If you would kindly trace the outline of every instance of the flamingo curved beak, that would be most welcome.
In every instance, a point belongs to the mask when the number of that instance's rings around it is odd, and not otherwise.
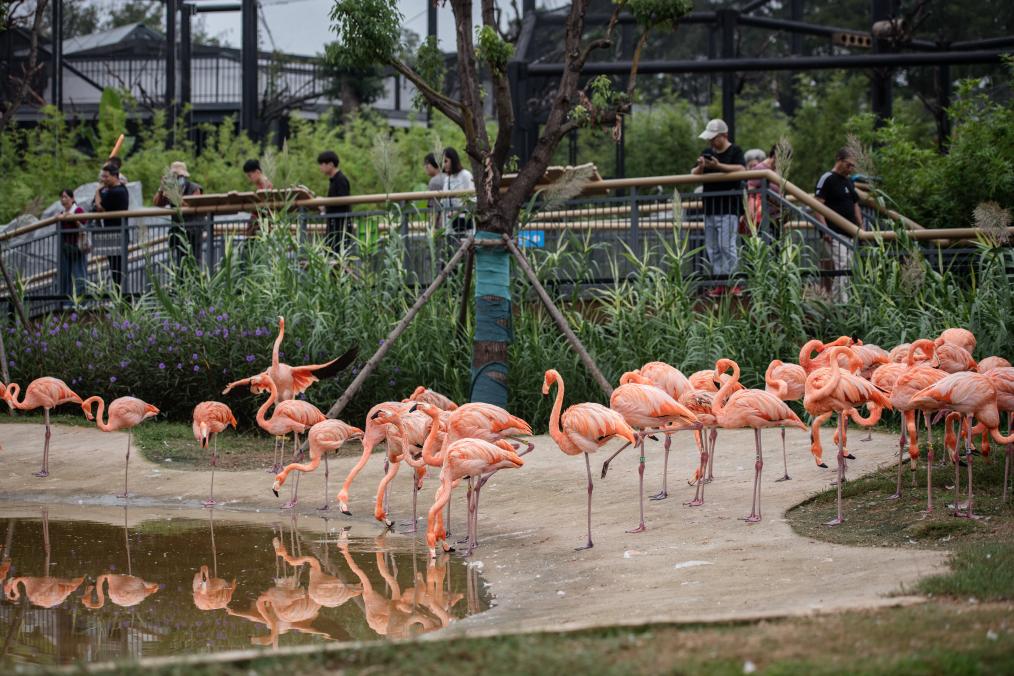
[[[409,409],[409,413],[417,412],[418,406],[419,405],[415,404]]]
[[[273,488],[272,487],[272,491],[275,496],[275,497],[279,497],[279,493],[277,489]]]

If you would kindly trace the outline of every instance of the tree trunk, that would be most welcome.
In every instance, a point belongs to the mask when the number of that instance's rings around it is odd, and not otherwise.
[[[475,331],[473,339],[473,356],[471,374],[470,401],[488,403],[507,408],[508,402],[507,378],[508,374],[508,349],[513,337],[510,284],[510,255],[503,247],[477,246],[475,256]],[[501,240],[500,233],[483,230],[476,233],[476,241]]]

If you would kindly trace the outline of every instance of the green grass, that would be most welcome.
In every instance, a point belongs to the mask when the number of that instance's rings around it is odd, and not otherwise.
[[[1014,599],[1014,544],[1009,539],[1004,542],[978,542],[962,545],[956,549],[951,562],[951,571],[946,574],[932,577],[922,581],[918,586],[919,591],[927,594],[984,600],[1005,600]]]
[[[651,625],[634,628],[613,627],[567,633],[546,633],[393,645],[381,643],[362,648],[294,657],[269,657],[201,667],[192,666],[151,670],[161,674],[320,674],[324,673],[445,674],[554,674],[566,671],[583,674],[742,674],[747,661],[768,674],[872,674],[1009,673],[1014,669],[1014,636],[1010,628],[1011,605],[998,603],[973,604],[937,601],[923,605],[759,622],[712,625]],[[124,674],[140,671],[126,667]]]

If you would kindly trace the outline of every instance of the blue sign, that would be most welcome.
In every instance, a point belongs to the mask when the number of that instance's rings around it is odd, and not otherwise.
[[[545,230],[523,230],[518,233],[518,243],[521,248],[544,248],[545,244]]]

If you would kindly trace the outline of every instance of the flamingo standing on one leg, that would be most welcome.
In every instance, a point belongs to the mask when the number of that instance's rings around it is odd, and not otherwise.
[[[465,438],[452,443],[444,450],[445,460],[440,475],[441,484],[434,503],[428,512],[427,542],[431,558],[436,559],[436,543],[442,540],[444,551],[449,551],[446,541],[446,533],[442,527],[441,512],[450,499],[452,490],[463,478],[477,479],[490,472],[505,468],[514,468],[523,466],[524,462],[507,441],[502,440],[492,443],[473,438]],[[469,508],[469,554],[472,550],[475,540],[474,502],[470,501]]]
[[[875,410],[874,415],[879,418],[879,411],[885,408],[891,409],[891,403],[885,394],[868,381],[841,368],[840,359],[845,358],[853,365],[860,359],[846,347],[836,346],[830,349],[828,366],[814,370],[807,377],[804,398],[804,408],[815,417],[812,433],[819,436],[818,421],[827,417],[833,412],[838,413],[838,444],[837,517],[827,525],[837,525],[843,522],[842,511],[842,486],[845,480],[846,458],[844,449],[846,421],[850,411],[861,405],[866,404]]]
[[[193,411],[193,433],[201,448],[207,449],[210,438],[214,438],[211,466],[212,470],[209,498],[201,503],[206,507],[211,507],[217,504],[213,496],[214,476],[217,463],[217,440],[218,434],[225,430],[230,424],[236,430],[237,422],[231,410],[226,404],[215,401],[206,401],[198,404]]]
[[[890,401],[895,410],[902,412],[909,445],[910,468],[914,473],[919,456],[917,419],[916,415],[919,409],[913,405],[912,398],[915,394],[946,377],[947,373],[930,365],[936,348],[932,340],[921,339],[912,343],[909,351],[905,370],[898,376],[890,393]],[[927,513],[932,512],[932,471],[934,456],[930,421],[926,410],[922,410],[927,432]],[[900,498],[900,457],[896,494],[890,498]]]
[[[336,419],[326,419],[313,425],[308,434],[310,460],[308,464],[291,463],[282,469],[275,479],[272,490],[277,498],[279,488],[284,484],[290,472],[297,471],[304,473],[313,471],[317,469],[323,456],[325,466],[324,477],[324,503],[318,510],[329,510],[327,497],[329,472],[327,457],[327,452],[336,451],[350,439],[362,439],[365,433],[361,430]]]
[[[765,371],[765,390],[784,401],[801,401],[804,395],[806,372],[799,364],[786,363],[776,359],[771,362]],[[775,481],[779,482],[791,479],[787,471],[787,458],[785,430],[783,426],[781,433],[783,448],[783,455],[784,475]]]
[[[102,419],[106,404],[100,396],[92,396],[82,402],[81,406],[88,421],[94,420],[98,428],[105,432],[110,432],[124,430],[128,430],[128,442],[125,460],[124,491],[119,497],[124,499],[128,498],[127,482],[132,435],[132,428],[149,418],[156,416],[159,412],[158,408],[135,397],[121,397],[113,400],[109,405],[105,423]],[[97,415],[93,416],[92,411],[92,404],[98,403]]]
[[[61,380],[53,377],[41,377],[31,382],[27,387],[21,402],[16,401],[21,389],[17,383],[11,383],[5,387],[0,382],[0,398],[7,402],[10,407],[22,410],[32,410],[36,408],[43,408],[44,414],[45,436],[42,466],[39,472],[34,473],[35,477],[43,478],[49,476],[48,461],[51,433],[49,414],[51,409],[66,403],[81,403],[82,399]]]
[[[310,428],[326,419],[323,413],[310,403],[300,400],[281,401],[276,404],[271,418],[266,418],[266,412],[277,400],[277,387],[271,378],[262,374],[251,378],[251,384],[269,390],[270,395],[258,410],[256,417],[258,425],[268,433],[277,436],[286,436],[291,432],[294,438],[293,459],[297,457],[299,450],[299,435]],[[283,505],[281,509],[290,509],[296,505],[298,500],[298,474],[290,501]]]
[[[656,386],[629,382],[616,388],[610,398],[610,408],[619,413],[630,426],[640,432],[634,447],[640,450],[638,471],[639,477],[639,499],[640,521],[638,526],[627,532],[636,533],[645,531],[643,497],[643,479],[645,468],[644,439],[646,430],[656,430],[662,434],[683,429],[700,429],[702,425],[695,414]],[[607,459],[602,468],[602,476],[604,477],[613,458],[630,445],[629,442]]]
[[[362,443],[363,448],[360,458],[347,475],[338,494],[339,511],[346,515],[351,516],[351,512],[348,505],[350,488],[353,481],[358,474],[365,466],[372,454],[376,444],[386,440],[388,444],[393,443],[394,428],[391,424],[377,422],[381,411],[397,411],[408,409],[411,405],[403,402],[389,401],[374,405],[367,414],[365,425],[365,431]],[[385,465],[385,474],[389,471]]]
[[[929,387],[913,395],[912,402],[913,406],[922,410],[939,410],[944,409],[963,414],[969,418],[966,440],[966,447],[971,447],[972,419],[976,419],[985,431],[998,443],[1004,445],[1014,443],[1014,433],[1004,437],[999,431],[1000,417],[997,401],[997,391],[990,376],[968,371],[963,371],[948,375]],[[968,471],[968,492],[967,511],[963,516],[973,519],[973,467],[972,456],[969,452],[966,456]],[[960,463],[955,458],[955,515],[961,515],[958,502],[960,491]]]
[[[284,318],[279,316],[279,331],[273,346],[271,367],[259,374],[232,382],[223,390],[223,394],[227,394],[236,386],[249,386],[254,395],[267,392],[267,388],[253,383],[256,376],[267,376],[275,383],[277,390],[277,401],[287,401],[295,399],[296,395],[304,392],[314,383],[321,379],[335,375],[353,362],[358,353],[358,347],[353,347],[337,358],[323,364],[314,364],[293,367],[280,361],[280,347],[284,337]],[[284,441],[276,436],[273,462],[272,467],[266,470],[270,473],[277,473],[281,468],[281,457],[284,450]]]
[[[761,432],[762,428],[783,427],[793,427],[805,430],[805,425],[783,400],[768,392],[755,389],[744,389],[733,392],[733,383],[738,383],[740,375],[740,368],[736,362],[730,359],[719,359],[715,366],[716,376],[732,368],[732,379],[724,385],[715,396],[712,407],[717,422],[720,427],[731,429],[750,427],[754,429],[756,452],[752,508],[750,513],[744,520],[750,523],[761,521],[761,478],[763,463]]]
[[[593,486],[589,455],[614,437],[621,437],[631,443],[636,443],[635,433],[618,412],[596,403],[581,403],[570,406],[561,414],[564,397],[564,381],[556,370],[550,369],[545,372],[542,390],[544,396],[548,396],[552,385],[557,384],[557,391],[549,423],[549,433],[562,452],[571,455],[583,454],[586,460],[588,505],[587,510],[587,541],[585,546],[576,549],[580,550],[593,547],[591,531],[591,509]]]

